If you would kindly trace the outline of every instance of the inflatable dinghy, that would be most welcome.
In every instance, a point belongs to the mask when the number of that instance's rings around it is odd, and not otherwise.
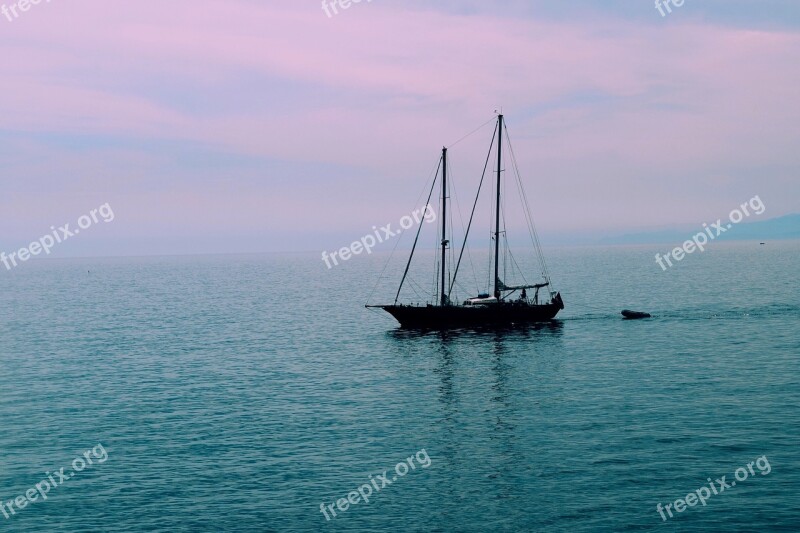
[[[622,310],[621,313],[625,319],[637,319],[650,318],[651,316],[650,314],[643,312],[634,311],[628,310]]]

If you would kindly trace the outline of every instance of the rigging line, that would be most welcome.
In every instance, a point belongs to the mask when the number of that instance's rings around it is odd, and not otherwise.
[[[485,293],[489,293],[491,288],[493,272],[492,270],[494,253],[495,239],[493,224],[495,217],[495,208],[496,210],[495,202],[491,201],[490,204],[490,216],[488,222],[488,233],[490,237],[487,271],[486,279],[487,279],[486,289]],[[491,195],[493,199],[496,195],[496,184],[493,178],[491,185]],[[494,170],[491,172],[494,174]]]
[[[537,233],[530,214],[527,210],[525,213],[526,218],[526,222],[531,240],[539,262],[542,276],[549,282],[549,276],[540,241],[539,242]],[[527,202],[527,198],[524,189],[521,185],[521,178],[518,177],[517,185],[521,198],[526,199],[523,201]]]
[[[521,179],[515,159],[513,157],[513,148],[511,148],[512,155],[512,163],[514,166],[514,171],[516,180],[515,183],[519,192],[525,218],[527,228],[532,241],[532,245],[541,264],[541,259],[539,258],[540,252],[539,248],[533,238],[533,231],[531,227],[530,213],[527,204],[527,199],[524,193],[524,189],[521,183]],[[511,144],[509,140],[509,146],[511,147]],[[543,276],[544,272],[542,272]]]
[[[506,206],[508,201],[507,188],[507,180],[502,180],[503,192],[502,192],[500,208],[501,210],[501,216],[503,229],[502,236],[502,240],[505,245],[503,249],[503,276],[504,280],[508,279],[508,257],[510,253],[510,248],[507,236],[507,228],[506,215],[507,211]],[[505,171],[506,163],[505,157],[503,157],[503,171]],[[506,156],[508,154],[502,154]]]
[[[459,282],[456,282],[456,287],[461,290],[466,294],[469,294],[469,289],[464,287],[464,285]]]
[[[453,166],[451,162],[450,168],[451,170],[450,174],[451,178],[450,182],[456,207],[461,225],[462,230],[464,229],[463,218],[460,208],[460,202],[457,195],[457,191],[455,185],[456,180],[452,171]],[[457,268],[454,270],[449,270],[448,274],[452,273],[453,278],[450,282],[447,295],[449,299],[451,295],[452,289],[455,283],[455,278],[457,274]],[[472,269],[475,286],[478,287],[477,275],[472,260],[469,250],[467,248],[467,253]],[[456,264],[455,253],[455,247],[450,245],[450,265]],[[451,230],[451,236],[454,241],[455,235],[452,229]],[[465,230],[465,239],[468,233]],[[451,224],[451,228],[455,226]]]
[[[436,297],[439,293],[440,274],[441,261],[439,253],[436,253],[443,237],[441,232],[442,230],[440,225],[436,223],[436,237],[432,249],[436,252],[432,254],[433,263],[432,294],[434,300],[438,299]],[[441,205],[441,203],[437,204],[437,210]],[[440,196],[438,200],[442,200]]]
[[[451,277],[451,273],[453,254],[453,249],[452,245],[448,245],[449,251],[449,255],[448,260],[445,281],[445,287],[450,286]],[[449,222],[450,234],[450,238],[449,240],[447,234],[445,234],[444,239],[448,241],[448,244],[451,242],[454,231],[454,216],[453,211],[456,211],[452,207],[452,199],[451,201],[451,208],[449,211],[450,218]],[[450,189],[455,195],[455,191],[453,186],[452,173],[451,175],[450,185]]]
[[[548,269],[539,237],[533,221],[532,215],[526,213],[526,220],[528,224],[529,233],[537,255],[537,259],[539,260],[542,275],[548,283],[550,280],[549,271]],[[528,201],[523,187],[519,184],[517,185],[520,189],[520,194],[524,197],[526,202]]]
[[[521,178],[515,156],[514,150],[510,140],[510,136],[506,126],[505,132],[511,154],[511,161],[515,176],[515,183],[520,194],[520,198],[523,204],[523,214],[525,215],[526,223],[528,227],[529,233],[532,236],[534,232],[531,229],[531,218],[527,203],[527,199],[524,193],[524,188],[522,187]],[[541,264],[543,255],[540,248],[532,237],[532,244]],[[522,275],[523,279],[527,283],[525,279],[524,274],[512,254],[512,259]],[[544,269],[543,275],[546,277],[546,266],[542,268]]]
[[[481,189],[485,178],[488,165],[498,128],[496,125],[494,131],[487,156],[484,168],[470,217],[464,238],[464,240],[452,281],[455,281],[466,244],[467,240],[474,216],[478,200],[480,196]],[[452,283],[450,289],[448,292],[448,298],[452,290]],[[477,275],[476,277],[476,286],[477,284]],[[473,266],[473,272],[474,270],[474,264]]]
[[[445,287],[450,287],[452,283],[451,279],[452,275],[453,267],[455,263],[455,250],[452,242],[455,236],[455,223],[454,225],[455,214],[459,214],[459,219],[462,228],[464,227],[455,184],[455,174],[453,170],[455,166],[452,162],[452,158],[448,160],[449,179],[449,188],[450,196],[447,197],[451,199],[449,214],[450,216],[449,237],[445,237],[448,241],[448,257],[446,283]]]
[[[409,286],[415,294],[416,297],[421,299],[424,297],[420,295],[421,291],[424,295],[426,292],[419,283],[415,281],[413,277],[409,277],[408,280]],[[420,292],[417,292],[417,289],[419,289]]]
[[[468,259],[473,276],[474,283],[476,284],[474,286],[477,290],[480,287],[474,261],[471,254],[471,250],[467,247],[466,250]]]
[[[489,120],[471,132],[462,137],[455,142],[446,146],[450,149],[472,135],[484,127],[488,124],[497,121],[496,117],[494,117]]]
[[[508,273],[509,266],[509,262],[510,248],[508,242],[505,223],[504,219],[504,231],[503,240],[504,244],[503,255],[503,280],[511,279]]]
[[[523,269],[520,267],[515,257],[509,248],[509,255],[513,263],[516,267],[523,281],[523,284],[528,284],[527,280],[525,277]]]
[[[400,243],[400,239],[398,239],[378,278],[378,280],[370,293],[368,297],[367,302],[369,302],[374,294],[377,288],[380,284],[384,274],[390,263],[396,250]],[[433,175],[433,180],[432,188],[435,184],[436,180],[436,175],[438,175],[438,166],[434,175],[432,171],[431,175]],[[424,187],[417,199],[416,203],[418,206],[420,198],[424,195]],[[430,198],[430,194],[428,200],[426,206],[429,204]],[[438,164],[441,165],[441,159]]]
[[[397,303],[402,287],[407,275],[417,244],[422,226],[420,223],[418,227],[410,255],[399,287],[395,299],[395,304]],[[436,182],[442,162],[442,158],[440,156],[439,163],[428,197],[423,215],[427,214],[427,210],[429,209],[430,201]]]
[[[392,322],[394,322],[394,319],[389,316],[388,314],[378,310],[374,308],[368,308],[369,311],[375,312],[379,313],[379,316]]]
[[[374,293],[381,281],[385,272],[399,245],[402,240],[398,239],[393,248],[389,258],[386,263],[378,278],[378,281],[370,293],[367,300],[369,303]]]
[[[439,288],[438,288],[440,280],[439,279],[439,274],[441,266],[437,258],[435,257],[435,263],[433,283],[433,290],[432,294],[434,295],[434,301],[436,300],[435,296],[439,293]],[[438,254],[433,254],[435,256]]]
[[[545,280],[550,283],[550,278],[549,271],[542,249],[541,244],[530,209],[530,207],[521,177],[512,144],[510,140],[510,135],[506,129],[506,134],[512,158],[512,162],[517,179],[517,183],[521,193],[524,203],[526,219],[528,224],[533,244],[538,256]]]

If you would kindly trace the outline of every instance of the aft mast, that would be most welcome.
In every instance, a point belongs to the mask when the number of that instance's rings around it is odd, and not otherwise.
[[[495,251],[494,264],[495,268],[494,275],[494,296],[499,302],[501,294],[500,290],[499,267],[499,252],[500,242],[499,238],[500,210],[500,200],[502,149],[503,127],[503,116],[501,113],[498,118],[499,124],[498,132],[497,169],[496,196],[496,208],[495,233]]]
[[[446,207],[447,185],[447,148],[443,146],[442,153],[442,214],[442,230],[441,253],[441,288],[440,305],[443,306],[447,305],[446,284],[445,286],[446,274],[446,249],[449,241],[446,238]]]

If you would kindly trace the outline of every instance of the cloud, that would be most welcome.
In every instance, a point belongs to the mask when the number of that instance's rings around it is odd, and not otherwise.
[[[293,209],[292,198],[303,196],[304,206],[314,208],[311,222],[348,228],[375,225],[387,209],[407,211],[400,199],[416,197],[440,146],[461,137],[503,105],[516,140],[521,166],[536,177],[536,186],[550,201],[535,207],[547,224],[563,229],[622,225],[645,215],[652,224],[708,218],[709,203],[723,205],[744,194],[780,195],[775,210],[792,211],[786,176],[797,169],[800,37],[793,29],[750,29],[704,21],[693,15],[688,3],[666,23],[653,11],[654,22],[646,24],[608,12],[598,18],[524,15],[512,17],[477,6],[434,8],[387,2],[360,3],[329,19],[316,3],[185,1],[121,4],[89,0],[40,5],[3,27],[0,112],[3,132],[18,139],[11,172],[21,181],[9,188],[24,196],[26,181],[61,190],[73,180],[97,183],[101,171],[106,194],[134,193],[144,201],[152,191],[152,177],[169,165],[174,199],[183,191],[194,199],[184,215],[202,226],[200,214],[216,205],[228,212],[262,194],[273,212]],[[259,182],[258,171],[250,162],[222,205],[216,183],[238,179],[215,164],[200,172],[182,154],[190,150],[221,162],[261,160],[269,171]],[[249,227],[273,220],[272,216],[232,217]],[[279,170],[292,168],[297,182],[284,181]],[[465,166],[484,157],[476,152],[463,155]],[[122,151],[129,169],[113,171]],[[720,175],[733,184],[728,191],[719,191]],[[318,193],[301,195],[299,184]],[[340,187],[349,187],[352,206]]]

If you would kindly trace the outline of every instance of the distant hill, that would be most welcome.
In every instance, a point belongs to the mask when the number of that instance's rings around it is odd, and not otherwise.
[[[757,240],[761,241],[795,239],[800,239],[800,214],[792,214],[763,221],[743,222],[736,224],[730,229],[716,238],[716,240]],[[598,244],[643,244],[672,243],[685,241],[693,235],[703,230],[702,226],[687,226],[682,229],[672,229],[607,236],[594,242]]]

